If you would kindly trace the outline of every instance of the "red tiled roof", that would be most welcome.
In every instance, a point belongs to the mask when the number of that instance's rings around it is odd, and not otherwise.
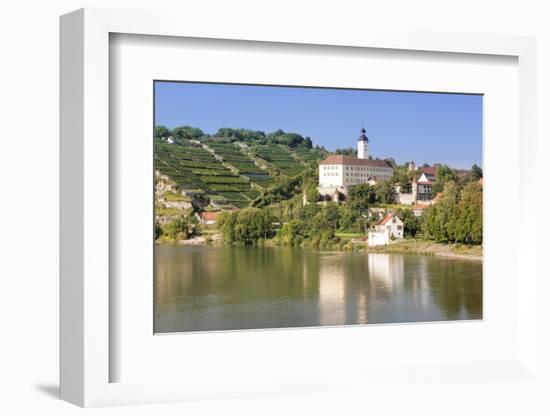
[[[393,214],[389,213],[391,214],[388,214],[377,223],[377,225],[383,225],[387,223],[387,222],[393,218]]]
[[[435,182],[429,180],[427,181],[418,181],[419,184],[433,185],[434,183]]]
[[[432,166],[433,167],[421,167],[420,170],[427,175],[435,176],[436,174],[436,167]]]
[[[220,212],[202,212],[200,215],[203,220],[216,220],[219,213]]]
[[[362,159],[346,157],[342,155],[331,155],[319,163],[321,165],[356,165],[372,167],[376,167],[391,168],[391,166],[388,162],[383,160],[369,159]]]

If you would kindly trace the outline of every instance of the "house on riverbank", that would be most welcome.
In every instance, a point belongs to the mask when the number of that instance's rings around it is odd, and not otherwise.
[[[404,226],[402,220],[396,215],[392,213],[389,213],[371,228],[368,233],[368,246],[373,246],[388,245],[392,239],[403,239],[404,235]]]
[[[206,212],[202,212],[199,214],[195,214],[200,224],[205,225],[211,225],[216,223],[217,219],[218,216],[220,212],[216,212],[210,211],[212,212],[208,212],[204,211]]]

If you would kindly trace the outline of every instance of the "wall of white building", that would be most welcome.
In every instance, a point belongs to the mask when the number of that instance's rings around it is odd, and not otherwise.
[[[352,165],[344,165],[343,167],[344,177],[343,182],[345,186],[357,184],[366,182],[369,177],[376,176],[377,179],[388,180],[392,178],[393,172],[393,168],[372,167],[368,166]]]
[[[343,165],[319,165],[319,185],[322,187],[335,187],[344,185],[343,180],[344,175],[343,174]]]
[[[369,231],[368,236],[368,245],[371,246],[375,246],[388,245],[390,241],[390,238],[389,231],[384,229],[383,230],[377,231]]]

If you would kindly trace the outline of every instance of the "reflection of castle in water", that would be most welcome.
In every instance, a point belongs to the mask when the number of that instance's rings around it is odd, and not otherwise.
[[[162,247],[155,248],[155,327],[159,332],[174,331],[237,329],[361,324],[374,323],[417,322],[456,319],[480,319],[482,315],[482,266],[475,262],[453,261],[423,256],[374,253],[324,252],[281,248],[229,247]]]
[[[426,320],[426,316],[434,316],[434,290],[432,286],[433,272],[430,267],[434,260],[424,256],[411,256],[395,254],[370,253],[366,254],[348,253],[332,253],[320,255],[316,277],[318,276],[318,301],[319,325],[361,324],[386,322]]]
[[[358,284],[356,280],[348,278],[350,271],[344,258],[346,253],[340,253],[320,257],[319,277],[319,325],[326,325],[359,324],[366,324],[368,319],[367,302],[367,292],[363,282]]]
[[[345,282],[345,275],[340,260],[339,262],[340,255],[330,255],[328,256],[322,256],[320,260],[319,277],[319,320],[320,325],[337,325],[345,323],[346,319],[346,305]]]

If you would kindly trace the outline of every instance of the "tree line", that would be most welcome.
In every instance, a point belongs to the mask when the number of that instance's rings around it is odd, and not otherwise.
[[[284,180],[257,200],[255,207],[236,212],[228,212],[221,215],[218,224],[225,241],[229,243],[254,244],[267,239],[274,239],[275,243],[293,246],[333,247],[342,243],[336,233],[353,233],[363,234],[381,218],[371,212],[370,208],[392,203],[393,187],[391,181],[380,181],[374,186],[365,183],[353,186],[341,203],[326,201],[320,205],[316,188],[316,176],[314,170],[309,170],[298,177]],[[419,237],[445,243],[482,244],[482,184],[471,174],[465,182],[459,181],[456,176],[446,180],[438,202],[426,210],[425,214],[419,217],[415,216],[410,208],[401,206],[394,212],[404,221],[404,233],[406,238]],[[447,170],[443,169],[443,175],[447,175]],[[306,204],[302,203],[305,195]]]
[[[449,181],[445,185],[439,202],[429,208],[425,216],[422,226],[422,231],[425,237],[440,242],[464,243],[467,244],[481,244],[483,240],[482,219],[483,202],[482,185],[478,182],[469,182],[461,189],[456,182]]]
[[[163,125],[159,125],[154,127],[154,138],[158,140],[165,139],[171,136],[176,143],[183,143],[187,140],[193,139],[198,140],[204,138],[215,139],[224,142],[229,143],[237,141],[250,142],[257,144],[267,144],[272,143],[285,145],[292,148],[302,147],[308,149],[313,148],[313,143],[310,137],[299,135],[301,134],[290,132],[286,132],[280,129],[270,133],[266,133],[262,131],[239,128],[229,128],[227,127],[219,128],[216,133],[211,135],[204,132],[201,129],[189,126],[181,126],[171,129]],[[317,148],[321,149],[318,145]]]

